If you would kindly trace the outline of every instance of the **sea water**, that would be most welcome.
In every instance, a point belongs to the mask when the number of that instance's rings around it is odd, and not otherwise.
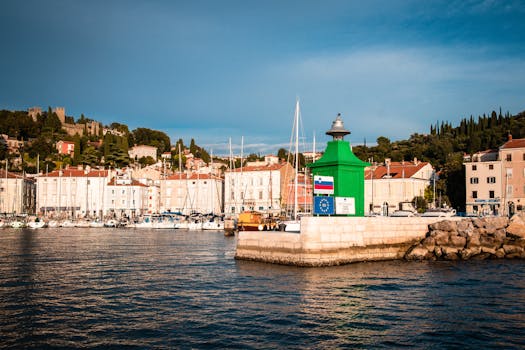
[[[219,231],[148,230],[128,229],[56,229],[32,230],[0,229],[0,347],[16,349],[75,348],[93,349],[122,348],[137,349],[178,348],[299,349],[366,348],[417,348],[450,349],[525,348],[525,260],[498,260],[455,262],[406,262],[398,261],[350,264],[345,266],[321,268],[301,268],[234,260],[235,237],[226,237]]]

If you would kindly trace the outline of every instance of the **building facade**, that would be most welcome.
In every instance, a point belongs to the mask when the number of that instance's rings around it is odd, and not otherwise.
[[[270,164],[262,166],[249,166],[225,172],[225,177],[224,184],[225,188],[224,211],[226,215],[237,215],[246,210],[253,210],[267,212],[278,216],[284,208],[283,203],[289,202],[288,197],[289,182],[294,178],[294,168],[287,162],[277,164]]]
[[[190,173],[192,174],[180,173],[176,173],[160,181],[160,210],[163,212],[179,212],[187,215],[196,212],[204,214],[213,213],[218,214],[223,213],[223,179],[219,177],[210,174]]]
[[[122,175],[118,175],[112,178],[107,185],[106,195],[104,197],[104,207],[108,216],[122,218],[122,217],[133,218],[144,214],[157,212],[157,207],[154,203],[156,198],[150,203],[149,198],[150,192],[155,190],[155,186],[149,186],[131,178],[127,174]]]
[[[525,209],[525,139],[513,139],[510,134],[508,140],[496,150],[489,150],[477,153],[470,157],[466,157],[464,161],[466,179],[466,209],[467,215],[511,215]]]
[[[41,214],[52,216],[75,217],[91,216],[92,217],[103,217],[108,213],[109,207],[105,207],[105,196],[107,189],[107,184],[110,180],[113,172],[106,170],[96,170],[88,168],[84,169],[80,167],[54,171],[37,177],[37,211]]]
[[[405,161],[401,162],[392,162],[387,158],[384,164],[368,166],[365,170],[365,210],[370,214],[375,214],[388,215],[396,210],[405,209],[415,210],[411,203],[416,196],[424,197],[425,190],[431,183],[434,170],[430,163],[425,162],[421,162],[416,159],[412,162]]]
[[[59,154],[74,156],[75,147],[75,143],[70,141],[63,141],[61,140],[56,143],[56,148]]]
[[[136,160],[138,160],[144,157],[149,157],[153,158],[156,162],[157,158],[157,147],[146,145],[135,145],[135,146],[129,149],[128,152],[130,158]]]
[[[34,180],[5,170],[0,170],[0,213],[5,215],[28,214],[35,214],[36,188],[36,184]]]

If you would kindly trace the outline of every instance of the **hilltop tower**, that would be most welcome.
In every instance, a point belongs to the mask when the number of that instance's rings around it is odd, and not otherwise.
[[[54,113],[56,113],[59,119],[62,124],[65,124],[65,108],[63,107],[55,107],[53,110]]]

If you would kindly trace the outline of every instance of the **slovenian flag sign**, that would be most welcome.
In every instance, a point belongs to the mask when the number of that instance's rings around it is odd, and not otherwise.
[[[334,181],[332,176],[320,176],[316,175],[315,177],[314,175],[314,193],[317,194],[333,194],[334,192]]]

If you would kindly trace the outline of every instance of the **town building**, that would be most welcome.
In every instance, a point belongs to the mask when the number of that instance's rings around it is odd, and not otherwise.
[[[135,145],[135,146],[129,149],[128,152],[130,158],[136,161],[144,157],[150,157],[154,159],[156,162],[157,158],[157,147],[146,145]]]
[[[279,215],[284,208],[283,203],[288,203],[289,190],[289,184],[294,176],[294,168],[287,162],[263,165],[261,166],[247,166],[237,169],[226,171],[224,183],[225,188],[224,211],[226,215],[236,215],[246,210],[253,210],[265,212],[276,215]]]
[[[5,170],[0,170],[0,213],[4,214],[31,214],[35,213],[36,185],[34,180]]]
[[[176,173],[160,181],[160,210],[163,212],[179,212],[187,215],[196,212],[205,214],[210,213],[218,214],[223,212],[223,179],[217,176],[211,174],[191,173]]]
[[[155,204],[157,196],[152,194],[156,192],[156,186],[149,186],[136,180],[132,179],[129,173],[120,174],[118,172],[107,184],[107,193],[104,197],[104,207],[107,208],[107,215],[120,218],[133,218],[148,213],[157,213],[157,207]]]
[[[157,213],[159,209],[158,182],[144,179],[140,181],[132,178],[132,173],[128,169],[108,170],[101,170],[79,167],[54,171],[37,177],[37,210],[41,213],[49,216],[78,217],[133,217],[142,215],[146,213]]]
[[[0,138],[4,141],[1,142],[3,143],[7,146],[7,150],[9,154],[19,154],[20,150],[20,149],[24,147],[25,142],[21,140],[17,140],[16,138],[9,137],[8,135],[4,134],[0,134]]]
[[[466,215],[511,215],[516,212],[524,210],[525,198],[525,139],[513,139],[510,134],[508,140],[496,150],[489,150],[473,154],[464,158],[466,188]]]
[[[75,143],[70,141],[63,141],[61,140],[56,143],[56,148],[59,154],[66,155],[70,155],[72,158],[74,155],[75,147]]]
[[[433,176],[434,170],[431,164],[427,162],[422,162],[416,159],[412,161],[393,162],[389,159],[386,159],[384,164],[368,166],[365,170],[365,210],[370,214],[375,214],[388,215],[397,210],[415,210],[412,203],[415,197],[424,197],[425,190],[431,183]]]
[[[114,172],[107,170],[97,170],[86,167],[86,169],[79,167],[77,168],[69,168],[62,170],[56,170],[37,177],[37,212],[51,216],[80,217],[84,216],[101,217],[105,216],[109,211],[109,206],[105,208],[105,196],[107,189],[107,184],[110,180]]]

